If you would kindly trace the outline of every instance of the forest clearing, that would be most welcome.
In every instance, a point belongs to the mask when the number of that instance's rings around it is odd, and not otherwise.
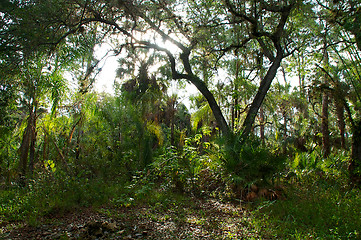
[[[338,1],[310,0],[252,0],[248,1],[226,0],[218,1],[198,0],[1,0],[0,8],[0,239],[361,239],[361,3],[357,0]],[[97,87],[101,82],[112,87],[104,92]],[[113,59],[114,70],[107,67]]]

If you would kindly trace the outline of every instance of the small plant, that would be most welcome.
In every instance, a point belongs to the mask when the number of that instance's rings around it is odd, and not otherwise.
[[[152,164],[152,171],[155,176],[159,178],[160,181],[164,183],[164,188],[172,188],[181,192],[184,191],[190,191],[194,192],[198,187],[199,175],[201,171],[209,166],[210,158],[205,153],[209,149],[211,144],[202,138],[210,133],[204,129],[201,134],[197,134],[193,137],[185,138],[184,145],[181,149],[177,149],[176,147],[172,146],[166,148],[163,154],[157,157],[155,161]]]
[[[238,186],[247,186],[259,182],[263,182],[265,183],[272,179],[275,174],[282,171],[286,158],[280,155],[275,154],[271,150],[264,147],[258,139],[251,139],[246,142],[241,142],[237,136],[232,136],[227,139],[221,141],[221,159],[228,178],[231,183]]]
[[[297,178],[301,178],[305,179],[305,177],[311,178],[316,177],[326,179],[333,179],[338,178],[339,182],[346,181],[348,174],[348,168],[350,153],[344,150],[332,153],[327,158],[323,158],[322,155],[321,149],[317,147],[310,153],[306,152],[298,153],[300,152],[295,153],[294,157],[290,161],[288,165],[288,176],[293,175],[297,176]]]

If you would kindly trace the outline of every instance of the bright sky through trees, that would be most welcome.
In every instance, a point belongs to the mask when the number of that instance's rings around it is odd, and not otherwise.
[[[361,0],[335,1],[275,0],[110,0],[0,0],[0,239],[112,239],[116,238],[147,239],[223,239],[231,237],[237,239],[361,239],[361,65]],[[95,216],[87,215],[94,210]]]

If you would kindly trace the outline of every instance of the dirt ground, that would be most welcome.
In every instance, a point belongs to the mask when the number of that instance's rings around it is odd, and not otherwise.
[[[140,204],[128,207],[102,207],[95,209],[90,208],[78,209],[71,212],[48,216],[42,219],[32,226],[20,222],[3,224],[0,230],[0,239],[106,239],[258,239],[262,238],[251,224],[250,217],[250,212],[239,204],[225,203],[212,199],[206,199],[190,198],[186,201],[182,202],[170,202],[166,204],[158,204],[156,203],[152,205]]]

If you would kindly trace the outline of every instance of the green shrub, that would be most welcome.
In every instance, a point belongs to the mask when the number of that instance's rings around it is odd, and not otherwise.
[[[332,153],[326,158],[323,157],[321,148],[316,147],[311,153],[306,152],[296,153],[290,160],[287,169],[288,169],[287,173],[290,177],[290,173],[299,179],[314,181],[313,177],[317,176],[319,180],[320,179],[327,179],[330,181],[337,180],[337,183],[343,182],[347,182],[348,176],[348,168],[350,155],[349,151],[342,150]]]
[[[108,202],[108,200],[121,194],[123,185],[115,181],[106,183],[101,178],[95,179],[91,179],[84,177],[72,177],[57,169],[55,172],[51,171],[45,171],[37,173],[33,179],[29,180],[27,188],[21,188],[15,187],[0,192],[0,214],[2,217],[2,221],[10,221],[27,220],[36,223],[36,219],[46,215],[60,214],[77,208],[93,206],[97,206]]]
[[[168,147],[163,151],[165,152],[154,159],[156,160],[152,163],[151,167],[153,175],[163,183],[163,188],[168,189],[174,189],[180,191],[193,191],[191,192],[199,191],[199,175],[203,169],[207,169],[212,165],[210,157],[206,153],[210,146],[209,142],[203,140],[204,133],[202,134],[196,134],[194,137],[186,138],[184,145],[180,150],[173,146]]]
[[[13,187],[8,189],[0,191],[0,221],[17,221],[23,219],[34,211],[34,208],[31,203],[31,199],[29,195],[22,189],[17,187]]]
[[[237,136],[233,136],[221,140],[221,158],[227,175],[228,175],[231,182],[236,185],[246,186],[260,181],[265,182],[272,180],[273,176],[283,170],[286,158],[280,155],[275,154],[269,149],[263,146],[259,140],[255,138],[242,142],[240,140]]]

